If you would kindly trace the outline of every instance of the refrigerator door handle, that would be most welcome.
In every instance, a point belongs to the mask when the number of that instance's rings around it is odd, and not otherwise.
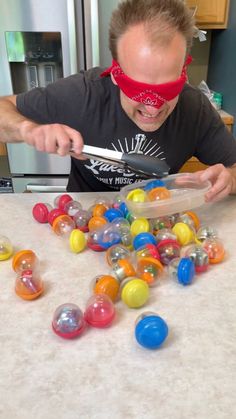
[[[85,28],[86,50],[86,65],[87,69],[100,65],[100,61],[99,38],[99,27],[98,4],[98,0],[86,0],[84,3],[84,8]]]
[[[64,185],[53,185],[35,184],[30,184],[30,183],[26,185],[26,191],[31,192],[66,192],[66,186]]]
[[[71,74],[73,74],[77,73],[77,55],[76,50],[77,52],[76,45],[76,26],[75,5],[75,0],[67,0],[67,6],[68,26],[69,45],[70,59],[70,68]]]

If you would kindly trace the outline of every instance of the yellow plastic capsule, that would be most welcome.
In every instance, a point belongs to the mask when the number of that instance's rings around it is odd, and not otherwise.
[[[145,218],[141,217],[134,220],[131,224],[130,231],[133,236],[135,236],[139,234],[139,233],[148,232],[150,231],[150,226],[149,221]]]
[[[177,237],[178,240],[181,245],[184,246],[194,241],[195,239],[195,235],[192,229],[186,224],[182,222],[177,222],[179,223],[176,223],[172,229],[172,230]]]
[[[71,233],[69,238],[69,242],[70,248],[73,253],[79,253],[85,249],[86,245],[86,237],[84,233],[81,230],[77,229],[73,229]]]
[[[131,278],[127,278],[122,286],[121,298],[122,300],[128,307],[133,308],[137,308],[141,307],[145,304],[149,297],[149,288],[147,283],[141,279],[133,277],[134,278],[130,277]]]
[[[0,261],[6,260],[10,258],[12,256],[13,252],[13,247],[10,241],[7,237],[3,236],[0,236]]]
[[[129,192],[126,198],[131,201],[136,202],[145,202],[146,200],[146,193],[143,189],[137,188],[139,189],[135,189]]]

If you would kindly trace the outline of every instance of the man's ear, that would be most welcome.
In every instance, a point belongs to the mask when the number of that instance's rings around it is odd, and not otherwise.
[[[110,73],[111,79],[113,83],[113,84],[117,85],[117,82],[116,82],[112,73]]]

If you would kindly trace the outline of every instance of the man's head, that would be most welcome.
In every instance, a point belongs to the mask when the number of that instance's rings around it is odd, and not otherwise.
[[[181,78],[186,58],[191,47],[194,30],[194,22],[191,13],[182,0],[124,0],[113,13],[110,25],[110,48],[113,58],[119,65],[126,78],[126,82],[132,78],[134,89],[135,82],[139,82],[138,89],[141,83],[148,85],[154,85],[154,91],[160,85],[160,90],[171,87],[173,82]],[[125,94],[121,84],[120,96],[123,109],[132,121],[144,131],[154,131],[159,128],[173,110],[178,100],[178,95],[172,99],[165,101],[160,105],[155,107],[133,100],[133,96]],[[119,79],[115,79],[111,72],[112,81],[119,86]]]

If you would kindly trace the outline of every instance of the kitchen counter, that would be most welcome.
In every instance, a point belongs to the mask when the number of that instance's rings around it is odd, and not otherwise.
[[[31,212],[33,205],[38,202],[52,203],[57,194],[1,194],[0,199],[0,234],[9,237],[16,251],[24,249],[33,249],[39,258],[41,275],[45,283],[45,294],[32,302],[20,299],[14,292],[15,274],[11,267],[12,259],[0,263],[1,290],[0,323],[1,360],[0,365],[0,419],[7,419],[159,419],[231,419],[236,417],[235,395],[236,391],[236,256],[236,241],[234,232],[236,228],[236,197],[230,197],[220,203],[205,205],[196,211],[202,222],[216,228],[227,250],[226,260],[218,265],[212,265],[207,272],[197,277],[191,286],[183,287],[170,279],[165,279],[156,287],[151,289],[151,296],[146,306],[140,309],[129,309],[120,301],[116,303],[117,315],[113,325],[105,329],[90,328],[79,338],[72,340],[64,340],[53,333],[51,327],[52,316],[57,307],[66,302],[76,303],[83,311],[90,294],[90,282],[96,275],[110,272],[103,253],[95,253],[88,249],[78,255],[70,253],[66,241],[54,234],[49,225],[37,223],[32,217]],[[134,326],[136,318],[146,310],[156,312],[165,319],[169,327],[169,336],[161,349],[153,351],[140,347],[134,337]],[[96,194],[71,194],[75,199],[79,199],[85,209],[95,201]]]

